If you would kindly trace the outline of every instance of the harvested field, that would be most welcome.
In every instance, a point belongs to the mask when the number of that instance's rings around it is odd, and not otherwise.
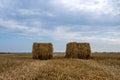
[[[120,78],[120,53],[116,54],[116,53],[111,54],[109,53],[95,53],[91,55],[91,59],[87,60],[79,59],[68,59],[64,58],[64,55],[66,54],[55,54],[53,55],[53,59],[49,60],[38,60],[32,59],[32,55],[30,54],[0,54],[0,80],[119,80]]]

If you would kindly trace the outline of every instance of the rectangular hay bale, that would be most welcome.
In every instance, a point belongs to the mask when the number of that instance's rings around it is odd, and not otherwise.
[[[33,47],[32,52],[33,59],[39,59],[44,60],[51,59],[53,56],[53,47],[52,43],[33,43]]]
[[[90,45],[89,43],[79,43],[75,42],[71,42],[67,44],[66,53],[65,57],[68,58],[76,58],[85,59],[89,59],[91,54],[91,50]]]

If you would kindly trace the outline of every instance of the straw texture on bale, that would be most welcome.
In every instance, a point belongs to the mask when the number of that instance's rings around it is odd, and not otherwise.
[[[72,42],[67,44],[66,53],[65,57],[68,58],[76,58],[85,59],[89,59],[91,54],[91,50],[90,45],[89,43],[82,43]]]
[[[44,60],[51,59],[53,56],[53,47],[52,43],[33,43],[33,48],[32,53],[33,59],[39,59]]]

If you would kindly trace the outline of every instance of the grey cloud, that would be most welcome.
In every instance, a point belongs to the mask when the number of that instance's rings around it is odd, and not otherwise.
[[[4,32],[8,33],[12,31],[12,32],[16,34],[19,33],[18,37],[19,36],[27,36],[31,38],[35,36],[41,38],[50,40],[54,40],[55,42],[78,41],[83,41],[91,42],[94,50],[103,50],[99,49],[102,45],[106,43],[106,48],[108,45],[108,49],[104,48],[103,49],[108,50],[109,46],[115,45],[118,47],[120,43],[119,44],[120,37],[119,39],[120,33],[120,8],[119,4],[120,4],[119,0],[80,0],[54,0],[47,0],[49,1],[41,0],[5,0],[7,1],[0,0],[0,30],[2,30],[2,34]],[[77,1],[78,1],[77,6],[75,6],[75,5]],[[102,1],[107,1],[103,4]],[[97,2],[98,6],[96,4]],[[94,47],[97,46],[97,48]],[[93,4],[94,6],[91,5]],[[112,43],[114,44],[109,44]]]

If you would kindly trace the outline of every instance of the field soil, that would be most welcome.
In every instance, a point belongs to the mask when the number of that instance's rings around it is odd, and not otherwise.
[[[54,58],[50,60],[38,60],[32,59],[32,55],[30,54],[0,54],[0,80],[120,80],[120,53],[92,53],[92,55],[91,59],[87,60],[83,59],[68,59],[64,58],[64,55],[66,54],[54,54]]]

